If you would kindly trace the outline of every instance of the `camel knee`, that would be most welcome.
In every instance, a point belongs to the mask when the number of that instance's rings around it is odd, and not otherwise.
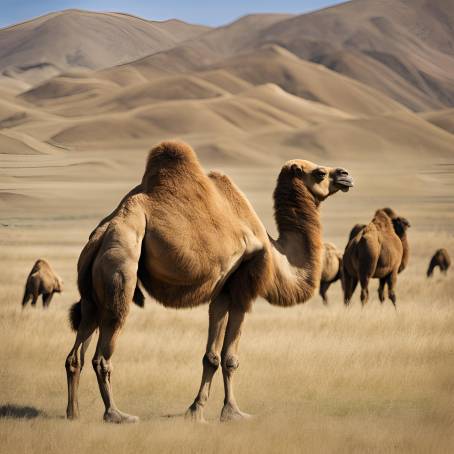
[[[213,352],[207,352],[204,356],[202,361],[204,366],[207,366],[215,370],[217,370],[220,364],[220,356],[217,354]]]
[[[81,366],[78,360],[77,354],[71,353],[70,353],[67,358],[65,362],[65,366],[67,373],[73,375],[75,374],[81,370]]]
[[[236,355],[232,355],[228,354],[230,355],[225,355],[222,359],[222,369],[228,372],[234,372],[239,366],[239,360],[237,356]]]
[[[103,358],[95,357],[92,361],[92,365],[95,372],[98,376],[102,377],[103,381],[109,378],[111,373],[113,369],[111,362],[106,360]]]

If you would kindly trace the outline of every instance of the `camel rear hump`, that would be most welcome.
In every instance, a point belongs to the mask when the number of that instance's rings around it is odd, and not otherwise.
[[[147,193],[155,184],[161,182],[167,178],[185,178],[191,175],[195,175],[205,179],[207,178],[203,170],[193,149],[188,145],[182,142],[176,141],[166,141],[161,143],[152,149],[149,154],[144,174],[142,180],[142,185]]]

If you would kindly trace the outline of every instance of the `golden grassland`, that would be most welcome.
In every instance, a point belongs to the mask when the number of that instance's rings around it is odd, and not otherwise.
[[[381,307],[376,295],[376,282],[372,283],[371,302],[362,310],[357,294],[351,307],[346,309],[341,302],[340,284],[330,290],[330,305],[324,308],[318,296],[304,305],[287,309],[275,308],[259,300],[247,320],[240,347],[240,367],[236,376],[237,398],[243,410],[257,415],[249,422],[221,424],[218,420],[223,398],[221,374],[217,373],[207,411],[208,425],[198,425],[185,421],[180,415],[192,401],[199,384],[207,327],[207,307],[181,311],[165,309],[148,299],[144,310],[133,307],[114,356],[113,384],[117,402],[122,410],[141,416],[141,422],[133,426],[110,426],[102,422],[103,407],[90,361],[94,346],[90,348],[80,387],[81,420],[74,422],[65,421],[66,385],[64,361],[74,339],[67,322],[67,309],[78,298],[75,286],[75,262],[89,228],[60,223],[60,227],[36,228],[19,227],[4,231],[0,241],[0,293],[0,410],[10,415],[0,419],[0,451],[5,453],[20,452],[70,453],[91,452],[350,452],[452,452],[454,445],[454,283],[452,275],[426,280],[425,273],[430,254],[441,244],[453,251],[454,236],[444,233],[415,233],[411,234],[412,254],[409,268],[398,278],[398,311],[388,302]],[[28,307],[22,312],[20,305],[25,278],[34,260],[43,251],[65,281],[65,293],[55,296],[49,310]]]

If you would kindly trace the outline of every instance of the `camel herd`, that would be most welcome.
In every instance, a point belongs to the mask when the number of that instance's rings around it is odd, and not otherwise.
[[[353,186],[353,181],[346,169],[327,167],[303,160],[290,160],[281,168],[274,193],[274,215],[278,232],[277,240],[270,236],[246,197],[227,176],[217,172],[205,173],[192,149],[182,142],[163,142],[151,150],[141,182],[122,199],[116,209],[99,223],[80,254],[77,269],[80,300],[71,307],[70,320],[77,337],[66,361],[68,392],[67,417],[73,419],[79,417],[78,388],[86,350],[95,331],[100,330],[92,363],[105,409],[104,421],[116,423],[135,422],[138,418],[120,411],[114,401],[111,382],[112,368],[111,360],[119,334],[133,302],[143,307],[143,289],[162,305],[179,309],[209,303],[209,326],[200,387],[186,413],[187,417],[197,421],[204,421],[204,407],[209,397],[213,376],[221,365],[225,394],[221,417],[222,421],[249,417],[239,409],[234,393],[233,376],[239,365],[238,350],[243,322],[255,299],[260,296],[273,305],[286,307],[307,301],[318,287],[324,302],[328,302],[326,293],[331,283],[341,280],[344,291],[344,302],[348,305],[359,280],[362,304],[367,303],[369,279],[380,279],[379,298],[383,302],[386,285],[389,299],[396,305],[395,288],[397,275],[405,268],[408,260],[408,245],[405,232],[410,223],[388,208],[378,210],[370,224],[354,226],[343,255],[330,243],[322,243],[319,207],[324,200],[339,191],[346,192]],[[32,297],[33,306],[41,293],[44,307],[48,306],[54,292],[62,292],[62,282],[46,261],[38,259],[28,277],[22,306]],[[441,249],[433,257],[427,275],[437,266],[445,273],[450,264],[447,252]]]

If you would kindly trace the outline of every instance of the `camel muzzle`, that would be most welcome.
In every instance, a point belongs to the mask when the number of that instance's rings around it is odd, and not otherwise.
[[[334,180],[335,185],[342,191],[345,192],[349,191],[350,188],[354,186],[353,179],[348,173],[346,170],[342,169],[336,169]]]

